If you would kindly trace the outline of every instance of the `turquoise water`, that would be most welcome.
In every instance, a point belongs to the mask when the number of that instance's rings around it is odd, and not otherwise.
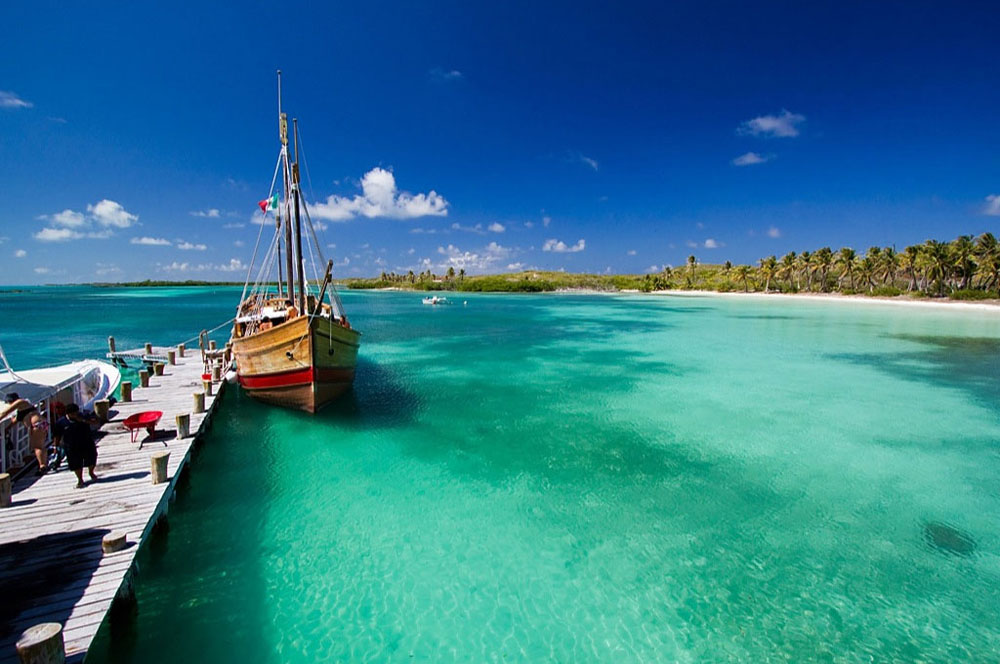
[[[995,661],[1000,650],[1000,314],[873,305],[706,297],[460,296],[455,307],[425,307],[414,293],[348,293],[344,304],[365,336],[355,392],[314,418],[261,406],[230,390],[170,516],[170,530],[141,551],[137,617],[113,634],[105,625],[88,662],[508,661],[739,662]],[[14,363],[101,354],[109,333],[136,344],[184,338],[231,315],[232,290],[106,291],[62,289],[53,308],[49,292],[0,295],[1,340]],[[12,306],[31,300],[37,319],[12,319]],[[68,333],[55,345],[45,330],[61,319]]]

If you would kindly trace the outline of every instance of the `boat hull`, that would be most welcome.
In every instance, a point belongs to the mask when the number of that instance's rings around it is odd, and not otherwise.
[[[325,318],[302,316],[246,338],[233,339],[233,353],[236,360],[238,381],[248,395],[263,402],[311,413],[316,412],[352,387],[361,335],[352,329],[342,327]]]

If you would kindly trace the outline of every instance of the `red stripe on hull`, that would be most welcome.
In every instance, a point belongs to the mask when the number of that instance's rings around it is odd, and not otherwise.
[[[306,368],[285,372],[255,376],[238,376],[241,385],[251,397],[264,402],[314,413],[347,391],[352,385],[355,373],[354,368],[324,368]]]
[[[353,368],[349,369],[331,368],[317,368],[307,367],[307,368],[278,373],[253,376],[239,376],[240,385],[250,390],[287,387],[312,383],[349,383],[353,382],[355,372]]]

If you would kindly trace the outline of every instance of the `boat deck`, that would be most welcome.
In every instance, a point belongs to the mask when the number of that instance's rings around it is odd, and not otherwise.
[[[199,434],[206,430],[223,384],[214,385],[215,396],[205,396],[205,413],[193,414],[194,393],[203,391],[201,353],[191,349],[173,365],[166,365],[162,376],[150,376],[149,387],[134,386],[132,402],[115,404],[98,440],[98,481],[75,490],[76,476],[63,465],[61,471],[40,477],[25,476],[14,483],[11,507],[0,509],[0,586],[6,596],[0,606],[0,664],[18,661],[14,645],[24,629],[42,622],[62,623],[68,662],[81,662],[117,595],[130,596],[134,562],[138,550],[166,510]],[[142,430],[134,444],[122,423],[127,416],[151,409],[164,412],[152,439]],[[165,450],[170,452],[166,483],[152,484],[151,455]],[[128,544],[122,551],[102,554],[102,537],[113,531],[126,532]],[[190,436],[178,439],[175,415],[190,413]]]

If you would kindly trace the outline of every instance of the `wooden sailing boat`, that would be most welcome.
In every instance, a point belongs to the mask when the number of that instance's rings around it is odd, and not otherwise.
[[[266,218],[269,212],[274,212],[274,234],[261,262],[257,278],[251,288],[250,279],[254,266],[252,259],[236,316],[232,337],[232,347],[239,382],[249,395],[264,402],[314,413],[349,389],[353,382],[361,334],[351,327],[332,282],[332,260],[326,262],[322,283],[317,289],[305,276],[306,258],[303,254],[302,221],[300,214],[304,212],[313,244],[307,247],[312,264],[324,264],[322,252],[300,190],[297,121],[293,120],[294,157],[290,156],[287,114],[281,111],[281,74],[278,70],[278,105],[281,148],[269,196],[259,204]],[[284,200],[280,202],[274,187],[280,172],[284,187]],[[265,225],[261,227],[254,253],[256,259]],[[277,287],[272,284],[276,272]]]

